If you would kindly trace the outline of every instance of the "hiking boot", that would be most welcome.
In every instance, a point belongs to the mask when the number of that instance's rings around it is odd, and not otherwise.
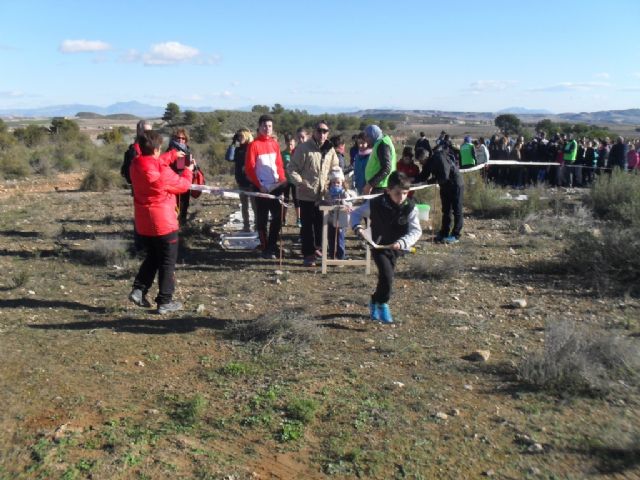
[[[373,321],[379,321],[380,319],[378,304],[371,302],[369,303],[370,319]]]
[[[384,323],[388,324],[393,323],[393,320],[389,306],[387,303],[378,304],[378,306],[379,320],[383,323]]]
[[[173,302],[158,305],[157,313],[161,315],[169,313],[172,313],[183,309],[183,307],[182,303],[175,301],[171,301]]]
[[[128,297],[129,300],[138,306],[146,308],[152,307],[146,296],[147,295],[143,293],[141,289],[133,289]]]
[[[311,255],[304,258],[303,262],[303,266],[308,267],[315,267],[316,265],[316,259],[315,255]]]
[[[437,234],[434,239],[434,242],[437,243],[444,243],[444,238],[446,237],[440,234]]]
[[[459,242],[459,240],[457,237],[453,236],[448,236],[443,239],[443,242],[446,244],[454,244]]]

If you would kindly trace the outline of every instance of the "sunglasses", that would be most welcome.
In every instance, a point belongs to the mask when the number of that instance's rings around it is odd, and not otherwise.
[[[325,134],[329,132],[329,129],[323,128],[317,128],[316,130],[318,133]]]

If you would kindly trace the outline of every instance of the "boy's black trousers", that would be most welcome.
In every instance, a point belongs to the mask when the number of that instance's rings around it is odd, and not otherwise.
[[[397,250],[385,249],[372,249],[372,257],[378,269],[378,280],[376,289],[371,298],[371,303],[388,303],[391,295],[395,268],[397,259],[401,253]]]

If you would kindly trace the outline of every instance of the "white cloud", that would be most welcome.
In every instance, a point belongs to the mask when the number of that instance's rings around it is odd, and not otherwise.
[[[610,74],[605,72],[601,72],[594,75],[594,78],[608,79],[610,78]]]
[[[65,53],[99,52],[102,51],[110,50],[111,46],[107,43],[102,41],[78,40],[64,40],[59,47],[60,52]]]
[[[636,72],[631,75],[635,78],[640,78],[640,72]]]
[[[558,84],[550,86],[531,89],[528,91],[537,92],[562,92],[585,91],[590,91],[596,88],[606,88],[611,87],[611,83],[601,82],[584,82],[580,83],[568,82],[563,82]]]
[[[482,92],[499,91],[503,91],[514,85],[517,83],[513,81],[491,80],[478,80],[470,84],[469,89],[472,93],[477,94]]]
[[[145,65],[167,65],[186,62],[194,59],[200,55],[199,49],[171,41],[152,45],[150,51],[142,55],[142,59]]]
[[[12,99],[26,97],[27,95],[23,92],[13,90],[15,91],[0,91],[0,98],[10,98]]]
[[[221,58],[219,55],[209,54],[203,54],[196,48],[173,41],[156,44],[153,44],[148,52],[141,53],[134,49],[129,50],[120,57],[121,61],[131,63],[136,62],[140,62],[147,66],[161,66],[190,63],[200,65],[212,65],[220,62]]]

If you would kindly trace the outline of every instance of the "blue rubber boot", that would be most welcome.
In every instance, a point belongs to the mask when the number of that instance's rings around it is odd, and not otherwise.
[[[393,323],[393,320],[389,306],[387,303],[383,303],[378,305],[378,309],[379,319],[382,323],[384,323],[388,324]]]
[[[378,304],[376,304],[372,302],[369,303],[370,315],[370,319],[374,321],[379,321],[380,319]]]

